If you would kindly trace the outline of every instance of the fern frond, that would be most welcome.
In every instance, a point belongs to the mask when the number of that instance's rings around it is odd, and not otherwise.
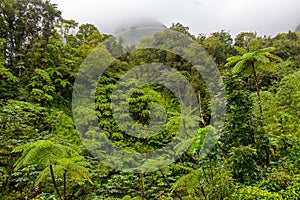
[[[238,62],[237,62],[235,66],[233,67],[232,72],[233,74],[237,74],[243,71],[245,67],[245,65],[247,61],[243,60],[242,60]]]
[[[40,172],[35,182],[35,184],[36,186],[40,184],[42,182],[48,177],[50,177],[50,169],[48,168],[46,168]]]
[[[283,62],[283,61],[280,57],[270,54],[271,55],[266,55],[267,58],[268,56],[268,58],[278,62]]]
[[[247,53],[243,55],[242,54],[241,60],[245,60],[249,61],[252,60],[256,53],[254,52],[251,52]]]
[[[58,159],[58,164],[64,167],[65,170],[70,174],[70,178],[74,179],[77,183],[82,183],[82,179],[84,178],[90,182],[92,185],[93,183],[89,177],[89,170],[85,167],[91,167],[90,164],[85,161],[84,162],[84,157],[80,156],[76,156],[78,157],[68,158],[63,158],[59,160]]]
[[[77,151],[76,151],[70,147],[59,144],[54,143],[51,141],[45,140],[41,140],[36,142],[22,145],[14,149],[13,152],[23,152],[21,157],[19,158],[15,164],[15,168],[16,170],[23,166],[25,166],[33,163],[37,163],[43,167],[48,166],[51,164],[55,164],[57,159],[60,158],[66,158],[79,155]]]
[[[200,178],[201,176],[201,172],[198,170],[193,169],[189,174],[183,176],[176,181],[173,185],[171,189],[171,193],[175,191],[173,190],[181,190],[186,189],[186,191],[190,194],[188,195],[193,195],[194,191],[195,193],[195,188],[201,184]]]
[[[225,66],[228,67],[232,66],[233,65],[241,59],[241,56],[231,56],[233,57],[229,57],[227,60],[227,62]]]
[[[247,50],[238,46],[236,46],[232,47],[238,52],[238,54],[242,55],[248,52],[247,51]]]
[[[259,62],[260,62],[264,64],[271,62],[270,61],[268,58],[262,55],[258,54],[259,55],[255,55],[253,58]]]
[[[15,148],[16,149],[13,149],[12,153],[18,153],[22,152],[26,149],[31,145],[33,144],[30,143],[26,143],[28,144],[24,144]]]
[[[258,54],[270,53],[276,50],[275,49],[274,47],[267,47],[269,48],[264,48],[257,51]]]

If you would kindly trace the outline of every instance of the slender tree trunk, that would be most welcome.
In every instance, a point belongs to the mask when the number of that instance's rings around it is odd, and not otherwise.
[[[50,167],[50,171],[53,184],[58,195],[61,200],[63,200],[61,195],[58,189],[54,175],[53,168],[51,164]]]
[[[206,194],[204,189],[201,183],[201,190],[202,194],[205,199],[206,200],[207,200]]]
[[[270,154],[269,153],[270,149],[268,145],[265,145],[266,153],[267,160],[266,161],[266,165],[267,171],[269,169],[270,165]]]
[[[205,128],[206,125],[203,114],[202,104],[201,100],[201,96],[200,89],[198,95],[199,106],[200,116],[202,120],[203,125]]]
[[[217,144],[218,147],[222,155],[225,159],[227,162],[227,156],[224,151],[220,144]]]
[[[64,200],[68,199],[66,197],[66,169],[64,172]]]
[[[252,67],[255,81],[256,89],[258,98],[258,102],[260,113],[260,118],[263,119],[263,112],[261,102],[261,98],[259,89],[258,85],[258,81],[256,72],[255,68],[254,63],[252,63]]]
[[[263,119],[263,112],[261,102],[261,98],[258,86],[257,74],[256,73],[254,63],[252,63],[252,67],[254,75],[256,87],[258,99],[259,106],[260,112],[260,117],[262,121]],[[266,168],[268,169],[270,164],[270,160],[269,149],[270,151],[268,144],[265,144],[266,158],[267,156],[266,161]]]
[[[140,186],[141,190],[142,200],[144,200],[145,199],[144,194],[144,187],[143,180],[143,176],[142,172],[140,172],[139,181]]]
[[[255,144],[256,143],[255,139],[255,135],[254,131],[252,131],[251,136],[252,143]],[[252,127],[252,125],[251,121],[247,122],[249,123],[249,127]]]

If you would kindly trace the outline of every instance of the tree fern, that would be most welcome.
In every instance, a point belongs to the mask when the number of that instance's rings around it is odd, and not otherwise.
[[[241,55],[231,57],[227,59],[226,67],[230,67],[233,66],[232,71],[231,69],[232,74],[238,74],[242,73],[244,77],[248,77],[252,75],[253,74],[254,76],[257,94],[258,96],[258,102],[260,110],[260,115],[262,119],[262,110],[260,94],[258,84],[257,76],[256,72],[256,68],[262,68],[271,67],[271,69],[274,69],[274,65],[269,64],[272,63],[277,62],[281,62],[280,58],[270,53],[276,50],[272,47],[261,49],[259,49],[259,43],[258,39],[254,39],[249,45],[247,49],[246,49],[239,47],[235,47],[236,51]]]
[[[44,169],[40,173],[37,178],[35,184],[37,185],[46,179],[46,178],[51,176],[54,187],[59,197],[62,199],[56,183],[55,176],[60,177],[64,176],[64,192],[65,193],[65,186],[66,188],[65,177],[67,176],[76,182],[82,184],[84,178],[91,183],[93,183],[89,177],[89,172],[86,167],[90,166],[78,152],[68,146],[63,145],[47,140],[41,140],[33,143],[21,145],[13,150],[14,153],[22,153],[20,157],[15,164],[15,170],[17,170],[24,166],[32,164],[37,164]],[[65,199],[66,195],[64,193],[64,199]]]
[[[239,53],[243,53],[240,55],[240,59],[236,59],[239,57],[232,57],[227,59],[227,63],[225,66],[229,67],[233,65],[232,74],[240,74],[242,73],[244,77],[249,77],[253,74],[255,82],[255,84],[257,95],[258,102],[260,113],[260,117],[262,121],[263,117],[263,111],[261,102],[261,98],[257,74],[256,72],[257,68],[260,69],[269,67],[273,70],[275,68],[275,64],[273,64],[277,62],[281,62],[280,58],[270,53],[275,50],[273,47],[261,49],[259,49],[259,42],[257,38],[256,38],[249,44],[248,49],[243,49],[246,51],[242,51],[242,49],[238,48],[237,48]],[[267,169],[270,164],[270,160],[269,155],[267,159],[266,161],[266,165]],[[268,156],[269,147],[266,147],[267,154]]]

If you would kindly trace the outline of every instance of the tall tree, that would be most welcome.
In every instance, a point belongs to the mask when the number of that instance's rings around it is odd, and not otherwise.
[[[221,30],[223,31],[213,33],[207,38],[203,41],[203,46],[214,59],[216,63],[217,63],[219,67],[223,67],[225,65],[226,61],[227,58],[232,55],[233,51],[232,44],[233,41],[231,36],[228,32]],[[222,74],[222,68],[220,68]]]
[[[14,153],[18,153],[22,152],[22,154],[15,164],[15,168],[16,170],[24,166],[29,165],[34,163],[39,165],[40,167],[44,168],[40,173],[36,181],[36,186],[50,174],[55,189],[60,199],[66,199],[66,176],[67,174],[76,181],[79,182],[84,178],[88,180],[91,184],[92,182],[89,176],[89,172],[87,168],[86,168],[89,164],[85,162],[83,157],[79,155],[77,151],[76,151],[70,147],[56,143],[46,140],[41,140],[36,142],[22,145],[18,147],[13,150]],[[54,175],[63,175],[64,185],[64,193],[63,198],[60,192]]]
[[[235,50],[237,51],[239,55],[235,56],[233,56],[227,59],[226,67],[230,67],[233,66],[232,70],[230,71],[234,74],[239,74],[241,73],[244,77],[248,77],[252,75],[253,73],[255,84],[256,90],[258,98],[258,102],[260,113],[260,117],[263,118],[263,112],[261,103],[261,99],[257,74],[257,69],[270,68],[274,68],[276,62],[281,62],[281,59],[271,53],[276,49],[272,47],[267,48],[259,49],[259,43],[258,39],[254,39],[249,45],[247,49],[236,46],[234,46]]]
[[[55,30],[55,25],[61,18],[61,12],[57,10],[56,5],[52,4],[48,1],[38,0],[0,0],[0,38],[5,38],[5,59],[8,66],[16,72],[18,71],[16,67],[22,64],[24,55],[37,40],[43,40],[47,42],[49,38]]]

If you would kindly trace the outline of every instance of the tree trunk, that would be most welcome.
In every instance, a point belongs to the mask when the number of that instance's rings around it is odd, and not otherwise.
[[[202,185],[201,186],[201,190],[202,194],[205,199],[206,200],[207,200],[206,194]]]
[[[256,87],[258,99],[258,101],[260,112],[260,117],[262,121],[263,119],[263,112],[261,102],[261,98],[258,86],[257,74],[256,73],[254,63],[252,63],[252,67],[254,75]],[[266,161],[266,167],[268,170],[270,163],[270,159],[269,150],[270,150],[267,144],[266,146],[265,144],[266,158],[267,156]]]
[[[217,144],[218,147],[222,155],[225,159],[227,162],[227,156],[224,151],[220,144]]]
[[[268,170],[270,166],[270,153],[269,155],[270,148],[267,144],[265,147],[266,151],[266,158],[267,156],[266,165],[266,169]]]
[[[142,200],[144,200],[145,199],[144,194],[144,190],[143,179],[143,175],[141,171],[140,173],[139,180],[140,184],[139,182],[141,190]]]
[[[61,200],[63,200],[57,186],[56,181],[54,175],[53,168],[51,164],[50,167],[50,171],[53,184],[58,195]]]
[[[205,128],[206,124],[204,118],[203,112],[201,98],[201,94],[199,89],[198,97],[199,105],[200,116],[202,120],[203,125]]]
[[[255,69],[254,63],[252,63],[252,67],[255,81],[256,89],[258,98],[258,102],[260,113],[260,117],[262,121],[263,118],[263,114],[261,102],[261,98],[259,89],[258,84],[257,75]]]
[[[64,172],[64,200],[68,199],[66,197],[66,169]]]

